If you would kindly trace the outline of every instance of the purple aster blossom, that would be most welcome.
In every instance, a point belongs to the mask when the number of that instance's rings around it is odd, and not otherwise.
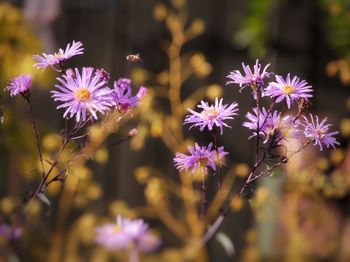
[[[293,116],[289,115],[284,115],[286,116],[280,117],[280,120],[278,124],[278,128],[277,128],[275,137],[278,143],[279,144],[283,139],[287,140],[291,138],[298,138],[299,136],[300,131],[299,129],[300,121]]]
[[[147,92],[147,88],[143,87],[140,87],[140,88],[137,95],[136,96],[132,96],[131,80],[128,78],[120,78],[120,79],[114,82],[114,98],[119,110],[127,110],[138,105],[140,100]]]
[[[314,141],[314,145],[318,145],[319,146],[321,151],[323,150],[323,145],[327,147],[328,149],[331,145],[331,147],[335,148],[335,145],[340,145],[340,143],[335,139],[337,138],[333,137],[339,133],[338,131],[329,132],[329,127],[333,125],[327,123],[327,117],[325,117],[320,123],[318,116],[313,116],[315,115],[310,114],[310,120],[308,120],[304,115],[303,117],[303,121],[301,121],[301,126],[305,127],[305,129],[303,133],[305,137],[313,141]]]
[[[253,135],[248,138],[250,139],[257,135],[258,121],[259,123],[259,134],[263,139],[264,143],[268,142],[271,137],[279,144],[283,139],[293,138],[297,137],[298,131],[297,127],[299,123],[298,121],[294,121],[293,117],[288,115],[284,116],[279,112],[275,110],[271,112],[262,107],[259,113],[259,122],[258,119],[258,112],[257,108],[253,108],[253,113],[248,112],[246,115],[248,121],[243,123],[242,125],[253,131]]]
[[[187,109],[192,115],[187,115],[185,119],[184,124],[192,124],[190,128],[194,127],[199,127],[200,131],[203,131],[206,126],[210,132],[215,125],[220,128],[220,132],[222,136],[224,126],[232,128],[223,121],[230,119],[233,119],[233,116],[237,115],[238,108],[238,104],[234,102],[230,105],[223,105],[223,99],[218,100],[216,97],[214,105],[210,105],[202,100],[200,105],[196,106],[201,109],[201,112],[197,112],[191,109]]]
[[[79,41],[75,42],[74,39],[72,43],[67,45],[65,50],[61,49],[56,53],[52,54],[48,54],[44,53],[41,55],[35,55],[34,58],[38,63],[34,64],[35,67],[40,68],[45,68],[49,66],[51,66],[54,70],[58,71],[62,71],[59,67],[62,62],[69,59],[74,56],[78,55],[83,54],[84,48],[83,49],[83,44]]]
[[[77,68],[75,68],[75,74],[67,74],[60,78],[56,79],[61,83],[55,85],[58,91],[51,91],[53,100],[62,102],[62,104],[57,107],[57,109],[64,108],[66,109],[63,116],[65,118],[71,118],[75,116],[77,122],[86,120],[87,112],[91,114],[97,120],[97,112],[104,114],[105,112],[110,110],[111,107],[115,105],[113,94],[113,90],[109,89],[105,84],[106,83],[100,81],[99,77],[93,74],[94,69],[90,67],[83,67],[81,74]]]
[[[304,80],[300,80],[299,77],[295,76],[291,79],[290,74],[288,74],[285,80],[281,77],[283,76],[275,75],[276,82],[270,82],[265,91],[265,95],[270,96],[275,99],[275,102],[278,103],[285,100],[288,108],[290,108],[293,103],[297,100],[302,99],[307,99],[313,97],[312,93],[313,91],[311,86]]]
[[[235,70],[231,72],[227,76],[228,79],[231,79],[225,84],[237,84],[241,87],[240,89],[240,93],[246,86],[250,86],[253,90],[254,91],[258,89],[261,90],[261,91],[263,95],[263,89],[264,81],[268,78],[269,78],[271,73],[266,71],[270,64],[267,64],[261,72],[261,64],[259,64],[259,60],[257,59],[252,71],[249,65],[245,65],[243,62],[242,65],[244,72],[244,76],[239,70]],[[254,96],[256,99],[256,92],[254,92]]]
[[[3,90],[5,91],[9,91],[11,97],[15,96],[19,94],[24,94],[28,93],[32,83],[32,76],[30,75],[20,75],[11,80],[10,84]]]
[[[22,233],[22,228],[18,227],[13,227],[7,224],[0,224],[0,237],[8,241],[13,241],[21,237]]]
[[[266,136],[267,126],[267,121],[271,122],[269,124],[270,128],[273,128],[275,121],[276,123],[275,119],[278,118],[279,113],[275,110],[271,116],[271,113],[267,111],[265,107],[261,107],[258,115],[258,109],[256,108],[253,109],[253,113],[248,112],[245,117],[249,120],[248,121],[243,123],[242,125],[253,131],[253,134],[249,139],[257,135],[257,130],[259,126],[259,134],[262,135]]]
[[[176,153],[174,160],[175,166],[180,172],[184,170],[189,173],[195,173],[198,171],[203,171],[206,175],[208,171],[208,167],[215,171],[217,170],[217,165],[222,165],[224,156],[228,155],[228,152],[225,152],[223,147],[220,147],[216,150],[212,150],[213,144],[211,143],[207,146],[199,146],[196,142],[194,147],[189,145],[188,150],[191,155],[187,155],[180,153]]]
[[[117,223],[115,224],[110,223],[96,228],[96,243],[101,245],[107,249],[111,251],[117,250],[124,249],[136,248],[137,251],[144,252],[151,252],[157,249],[161,245],[161,240],[152,233],[150,232],[149,225],[145,223],[143,219],[132,220],[118,216],[117,219]]]

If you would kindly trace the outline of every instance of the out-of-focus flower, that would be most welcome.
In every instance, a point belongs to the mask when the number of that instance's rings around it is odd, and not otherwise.
[[[10,96],[15,96],[19,94],[23,94],[28,93],[32,83],[32,76],[30,75],[20,75],[12,79],[10,83],[4,90],[10,92]]]
[[[132,137],[136,135],[137,135],[138,131],[136,128],[131,129],[128,133],[128,136]]]
[[[208,171],[208,166],[216,172],[218,163],[223,163],[224,156],[228,155],[228,152],[225,152],[223,147],[220,147],[216,150],[212,150],[213,144],[211,143],[207,146],[199,146],[196,142],[194,146],[189,146],[188,149],[190,155],[186,155],[181,153],[176,153],[174,160],[175,167],[180,171],[185,170],[185,171],[193,174],[198,171],[202,171],[206,174]]]
[[[216,97],[214,105],[210,105],[202,100],[200,105],[196,106],[202,110],[200,113],[188,108],[188,110],[192,115],[187,115],[185,119],[184,124],[192,124],[190,128],[194,127],[199,127],[200,131],[203,131],[206,126],[208,130],[212,130],[215,125],[220,128],[220,133],[223,134],[223,127],[231,127],[224,122],[224,121],[229,119],[233,119],[233,116],[237,115],[238,108],[238,104],[235,102],[228,106],[226,103],[226,105],[222,105],[223,99],[218,100]]]
[[[271,118],[271,120],[270,121],[276,118],[275,114],[277,113],[278,116],[277,110],[272,114],[269,112],[263,107],[259,109],[259,115],[258,113],[258,109],[256,108],[253,109],[253,113],[248,112],[245,117],[249,120],[248,121],[243,123],[242,125],[253,131],[253,134],[249,139],[257,135],[257,129],[259,129],[259,134],[261,135],[265,135],[265,129],[266,123],[269,118]]]
[[[67,45],[65,50],[61,49],[56,53],[52,54],[48,54],[44,53],[41,55],[35,55],[34,58],[38,63],[34,64],[35,67],[40,68],[45,68],[49,66],[51,66],[54,70],[58,71],[62,71],[61,70],[58,66],[64,61],[69,59],[74,56],[78,55],[83,54],[84,49],[82,43],[79,41],[76,42],[74,40],[72,43]]]
[[[130,108],[134,107],[138,105],[139,101],[147,92],[147,88],[141,86],[136,96],[132,96],[131,81],[130,79],[126,78],[120,78],[120,79],[114,82],[114,98],[119,110],[126,110]]]
[[[329,128],[332,124],[327,124],[327,117],[325,117],[320,123],[318,117],[319,116],[314,116],[310,113],[310,120],[309,120],[304,116],[303,115],[303,120],[300,124],[305,127],[305,129],[303,133],[305,137],[314,141],[314,145],[318,145],[319,146],[321,151],[323,150],[323,145],[327,147],[328,149],[331,145],[331,147],[335,148],[335,145],[340,145],[340,144],[336,139],[334,136],[340,132],[337,131],[329,132]]]
[[[155,250],[161,245],[161,240],[152,233],[151,233],[149,229],[149,225],[145,223],[143,219],[132,220],[118,216],[116,224],[109,223],[100,227],[96,228],[96,242],[111,251],[116,250],[125,249],[136,248],[137,251],[144,252],[150,252]]]
[[[13,227],[9,225],[5,224],[0,224],[0,237],[3,238],[8,241],[12,241],[18,239],[22,234],[22,229],[19,227]]]
[[[279,103],[284,100],[285,100],[288,108],[290,108],[293,103],[297,100],[304,99],[309,100],[307,99],[313,97],[312,93],[313,91],[311,86],[304,80],[300,81],[299,77],[295,76],[291,79],[290,74],[288,74],[285,80],[282,76],[276,75],[276,82],[270,82],[265,91],[265,95],[270,96],[275,99],[275,103]]]
[[[55,91],[51,91],[53,100],[63,102],[56,109],[65,108],[66,110],[63,116],[65,118],[71,118],[75,116],[77,122],[86,120],[87,111],[97,120],[97,116],[96,112],[99,112],[103,114],[116,104],[115,103],[112,90],[105,86],[105,83],[100,81],[99,77],[93,74],[94,69],[90,67],[83,67],[81,75],[77,68],[75,70],[75,75],[69,74],[63,75],[63,78],[56,78],[61,83],[54,86],[59,90]]]
[[[105,83],[106,85],[109,82],[110,78],[110,76],[108,72],[102,68],[100,69],[96,69],[95,74],[95,76],[99,77],[99,79],[100,81]]]
[[[249,86],[254,90],[260,89],[259,90],[263,91],[263,89],[264,81],[268,78],[269,78],[271,73],[266,71],[270,64],[267,64],[262,71],[263,72],[260,72],[261,68],[261,63],[260,65],[259,60],[255,60],[257,61],[253,67],[253,72],[251,69],[249,65],[244,65],[246,64],[242,63],[243,70],[245,75],[241,75],[243,74],[238,70],[235,70],[231,72],[227,76],[228,79],[231,79],[225,84],[237,84],[241,87],[240,91],[246,87],[247,86]]]
[[[148,90],[146,87],[141,86],[139,89],[139,90],[136,96],[140,99],[144,97],[146,94],[147,96]]]
[[[259,135],[263,138],[265,144],[271,138],[272,138],[279,143],[283,139],[287,139],[292,137],[296,137],[299,131],[297,127],[299,123],[298,121],[294,121],[293,122],[294,118],[288,115],[283,117],[277,110],[271,112],[262,107],[258,113],[257,107],[253,109],[253,113],[248,112],[246,116],[248,121],[243,123],[242,125],[253,131],[253,135],[248,138],[250,139],[257,135],[258,124],[259,122]]]

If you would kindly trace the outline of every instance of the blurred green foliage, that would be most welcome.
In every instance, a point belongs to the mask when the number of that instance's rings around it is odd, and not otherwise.
[[[275,8],[277,1],[275,0],[267,0],[263,1],[259,0],[250,0],[252,1],[247,1],[248,9],[247,15],[243,18],[241,26],[239,30],[234,34],[233,39],[234,43],[238,46],[242,48],[247,48],[249,56],[255,58],[262,58],[266,56],[269,47],[270,23],[271,14],[272,14]]]

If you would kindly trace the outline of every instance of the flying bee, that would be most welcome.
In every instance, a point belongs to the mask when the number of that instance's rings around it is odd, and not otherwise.
[[[131,54],[126,56],[126,60],[130,62],[143,62],[141,58],[139,53],[137,54]]]

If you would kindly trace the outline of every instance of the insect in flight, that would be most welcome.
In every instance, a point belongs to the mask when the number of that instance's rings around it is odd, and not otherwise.
[[[132,62],[140,62],[138,61],[142,62],[142,60],[139,53],[137,54],[131,54],[126,56],[126,60]]]

